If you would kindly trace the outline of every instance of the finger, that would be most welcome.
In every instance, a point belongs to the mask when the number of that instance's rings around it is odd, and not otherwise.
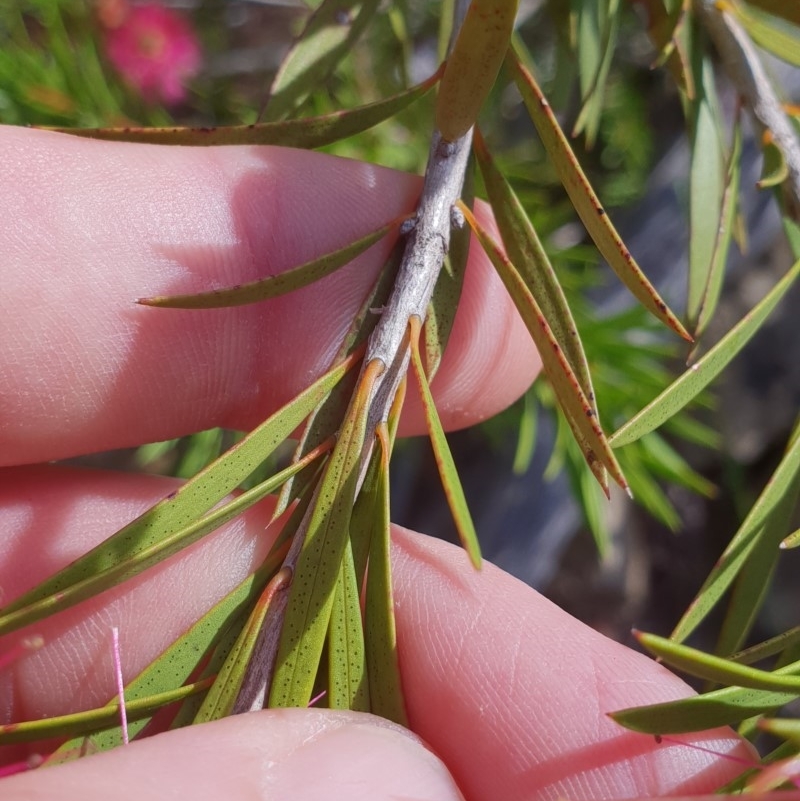
[[[375,801],[403,798],[436,801],[456,801],[462,797],[441,761],[408,732],[372,716],[322,710],[271,710],[159,735],[95,757],[16,776],[3,781],[3,798],[7,801],[35,800],[90,801],[190,798],[194,801],[246,801],[288,799],[295,801],[328,801],[332,798]]]
[[[393,561],[400,661],[411,727],[441,755],[467,798],[479,801],[566,797],[571,799],[648,797],[712,792],[742,771],[742,764],[722,758],[727,753],[753,764],[749,749],[727,729],[679,738],[697,744],[721,756],[626,731],[608,718],[608,713],[627,707],[676,699],[692,694],[688,686],[654,661],[612,641],[579,622],[522,583],[488,563],[481,572],[473,571],[465,554],[453,546],[397,528]]]
[[[585,798],[711,791],[738,770],[737,766],[689,748],[655,744],[654,739],[624,732],[605,716],[620,707],[672,699],[689,693],[688,687],[653,662],[610,641],[571,618],[524,585],[490,565],[475,573],[461,550],[397,528],[393,559],[401,665],[412,727],[441,755],[469,799],[556,797]],[[138,585],[133,582],[46,621],[46,647],[0,675],[0,705],[16,721],[105,704],[115,693],[109,629],[118,624],[123,635],[122,664],[127,682],[181,631],[179,622],[206,604],[210,584],[218,597],[242,579],[258,555],[241,557],[238,549],[256,548],[235,537],[216,546],[210,538],[197,551],[212,550],[201,565],[182,555]],[[151,477],[81,476],[59,467],[19,470],[16,481],[0,480],[0,526],[8,535],[0,544],[0,583],[12,598],[18,589],[70,561],[164,492],[165,482]],[[690,738],[715,751],[749,756],[728,732]],[[9,635],[0,647],[7,647],[30,631]]]
[[[386,240],[334,275],[291,295],[235,309],[188,311],[137,307],[135,298],[229,286],[279,272],[344,245],[413,208],[420,189],[420,178],[369,165],[310,152],[268,147],[174,148],[97,142],[39,131],[0,127],[4,166],[0,179],[0,212],[8,222],[0,236],[0,334],[0,464],[28,463],[159,440],[211,427],[251,428],[301,390],[327,368],[353,316],[370,289],[391,245]],[[538,370],[538,359],[504,289],[486,260],[474,247],[454,335],[435,387],[446,424],[464,426],[502,409],[523,391]],[[410,404],[408,428],[423,430],[416,401]]]

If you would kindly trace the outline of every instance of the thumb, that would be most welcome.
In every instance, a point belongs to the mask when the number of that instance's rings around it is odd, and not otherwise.
[[[89,801],[190,798],[194,801],[226,799],[287,799],[307,801],[346,797],[348,801],[408,798],[435,801],[457,801],[463,798],[442,762],[411,733],[391,723],[369,715],[338,711],[289,709],[263,711],[157,735],[114,750],[66,764],[16,775],[3,781],[4,801],[33,801],[56,798],[62,801]]]

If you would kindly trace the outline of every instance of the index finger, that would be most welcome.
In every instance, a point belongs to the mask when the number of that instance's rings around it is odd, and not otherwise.
[[[0,209],[6,221],[0,234],[0,324],[4,346],[0,351],[0,464],[34,462],[164,439],[212,427],[251,428],[300,391],[327,368],[353,315],[368,293],[392,243],[383,241],[330,277],[287,296],[240,308],[194,311],[146,308],[133,303],[137,297],[197,291],[240,283],[273,274],[340,247],[412,209],[420,188],[419,178],[371,165],[303,151],[272,147],[176,148],[97,142],[38,131],[0,127],[5,162],[0,181]],[[435,386],[444,421],[453,427],[471,424],[511,403],[532,380],[539,366],[537,357],[504,289],[475,247],[449,350]],[[409,427],[421,431],[420,416],[411,403]]]

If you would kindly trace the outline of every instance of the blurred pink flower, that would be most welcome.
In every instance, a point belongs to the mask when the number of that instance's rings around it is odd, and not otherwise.
[[[197,37],[188,21],[176,12],[155,3],[132,7],[122,0],[102,0],[98,5],[98,15],[106,30],[105,45],[107,57],[122,76],[132,86],[148,101],[160,101],[167,105],[173,105],[184,100],[186,95],[185,84],[198,72],[201,62],[201,51]]]

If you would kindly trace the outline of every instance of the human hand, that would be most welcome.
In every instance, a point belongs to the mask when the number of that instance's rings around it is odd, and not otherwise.
[[[324,370],[388,249],[381,244],[326,281],[282,298],[243,308],[196,312],[150,309],[132,305],[135,297],[229,285],[292,266],[345,243],[413,206],[420,180],[383,169],[309,153],[268,148],[174,149],[100,143],[21,129],[0,129],[3,150],[0,325],[0,462],[0,601],[11,599],[87,550],[168,492],[175,482],[155,477],[73,469],[34,463],[176,436],[218,425],[245,429],[258,423]],[[581,625],[524,585],[490,565],[475,573],[463,551],[396,528],[393,559],[401,667],[411,727],[430,747],[369,716],[319,710],[272,710],[155,736],[113,752],[2,780],[3,798],[117,799],[148,797],[330,799],[431,798],[501,799],[626,797],[711,791],[738,770],[719,757],[623,731],[605,715],[621,707],[681,697],[690,690],[660,666]],[[120,627],[122,669],[129,680],[261,561],[275,534],[266,502],[203,542],[121,587],[36,625],[47,645],[0,674],[0,712],[5,720],[21,720],[97,706],[115,695],[109,629]],[[446,426],[468,425],[499,410],[525,390],[539,366],[529,338],[487,261],[474,249],[451,345],[433,388]],[[720,753],[748,754],[731,733],[720,731],[690,739]],[[422,431],[420,407],[410,398],[402,426],[407,433]],[[4,637],[0,652],[32,632]]]

